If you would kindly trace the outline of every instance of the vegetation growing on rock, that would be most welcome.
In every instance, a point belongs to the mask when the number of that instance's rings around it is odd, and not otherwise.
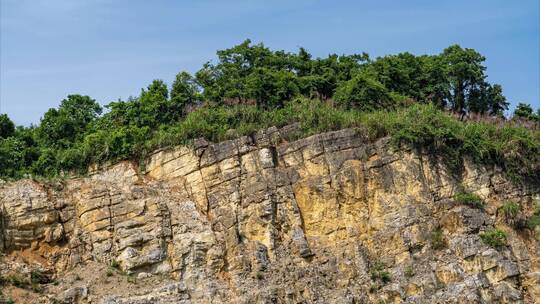
[[[170,89],[162,80],[155,80],[136,97],[109,103],[106,111],[92,98],[75,94],[68,95],[57,109],[50,109],[44,115],[39,125],[28,127],[15,127],[7,115],[0,115],[0,178],[19,178],[29,174],[35,176],[56,176],[68,173],[85,173],[89,165],[127,159],[141,159],[155,149],[185,143],[197,137],[218,140],[226,139],[230,134],[245,135],[265,127],[301,123],[301,136],[348,127],[355,127],[365,131],[372,138],[391,135],[396,144],[407,144],[443,153],[453,169],[460,170],[462,156],[468,155],[481,162],[499,165],[513,177],[538,179],[540,175],[540,134],[536,125],[540,119],[540,114],[526,104],[519,104],[512,121],[504,121],[503,112],[509,107],[500,85],[488,83],[483,56],[474,50],[452,45],[439,54],[417,56],[407,53],[371,59],[367,54],[339,55],[332,54],[325,58],[314,58],[303,47],[296,53],[270,50],[262,44],[253,45],[248,39],[237,46],[217,52],[217,63],[208,62],[193,76],[186,72],[179,72]]]
[[[458,203],[470,206],[476,208],[480,209],[484,207],[484,203],[481,198],[477,195],[473,193],[465,192],[459,192],[454,195],[454,200]]]
[[[507,237],[505,232],[499,229],[493,228],[494,229],[489,229],[484,232],[480,233],[480,238],[481,238],[483,242],[492,247],[497,248],[501,248],[507,244]]]

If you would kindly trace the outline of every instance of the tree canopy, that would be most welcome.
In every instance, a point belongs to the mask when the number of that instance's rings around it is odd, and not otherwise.
[[[240,44],[217,52],[216,60],[207,62],[194,75],[182,70],[177,74],[170,87],[162,80],[154,80],[135,97],[111,102],[103,109],[92,97],[75,94],[68,95],[57,108],[51,108],[43,116],[39,125],[28,127],[16,127],[6,114],[0,115],[0,177],[16,178],[26,174],[54,176],[67,171],[85,171],[89,164],[140,157],[156,146],[150,143],[163,134],[174,134],[175,138],[190,138],[207,134],[219,133],[238,122],[228,120],[222,121],[210,114],[201,119],[200,109],[210,109],[220,114],[228,107],[253,107],[237,118],[251,126],[250,119],[262,113],[282,113],[280,109],[289,109],[290,101],[300,98],[329,103],[337,110],[358,112],[375,111],[394,111],[416,104],[430,104],[439,109],[466,115],[473,113],[502,117],[509,105],[499,84],[492,84],[487,81],[485,58],[475,50],[453,45],[434,55],[415,55],[408,52],[371,59],[366,53],[347,55],[331,54],[323,58],[315,57],[302,47],[296,53],[271,50],[262,43],[254,44],[247,40]],[[513,117],[540,123],[540,108],[536,114],[530,105],[519,104]],[[267,117],[267,121],[275,121],[279,119]],[[167,144],[179,143],[168,140]]]

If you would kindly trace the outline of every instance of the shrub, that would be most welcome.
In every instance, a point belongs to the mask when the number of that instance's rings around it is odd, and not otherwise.
[[[442,249],[446,247],[446,243],[441,229],[439,228],[432,231],[430,239],[431,245],[431,246],[434,250],[438,250]]]
[[[380,262],[375,262],[370,269],[370,273],[371,277],[372,280],[377,281],[377,280],[385,284],[391,281],[391,277],[389,272],[385,270],[385,266],[384,263]]]
[[[29,280],[28,280],[17,274],[12,274],[7,277],[8,281],[12,284],[11,285],[21,288],[25,288],[29,286],[30,284]]]
[[[485,232],[481,233],[480,232],[480,237],[484,243],[494,248],[499,248],[504,247],[507,243],[506,233],[504,231],[494,228],[492,229],[486,230]]]
[[[38,270],[32,270],[30,274],[30,280],[32,284],[44,284],[49,283],[49,279],[42,271]]]
[[[540,206],[537,206],[537,207],[534,213],[527,219],[527,223],[526,224],[529,229],[533,230],[538,226],[540,225]]]
[[[480,209],[484,207],[484,203],[482,199],[477,195],[472,193],[464,192],[459,192],[454,195],[454,200],[458,203],[470,206],[474,208],[476,208]]]
[[[534,230],[536,227],[540,225],[540,214],[535,214],[533,215],[527,219],[527,227],[532,230]]]

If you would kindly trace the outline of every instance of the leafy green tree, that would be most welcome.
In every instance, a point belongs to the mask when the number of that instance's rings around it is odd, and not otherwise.
[[[200,100],[200,96],[199,87],[195,80],[193,76],[186,72],[181,72],[176,75],[176,78],[172,85],[171,94],[171,98],[169,107],[168,111],[171,116],[172,114],[171,120],[176,120],[183,116],[185,107],[188,105],[194,105]]]
[[[363,64],[369,60],[369,56],[365,53],[361,54],[345,55],[339,56],[333,53],[326,58],[318,58],[313,61],[312,70],[310,76],[316,97],[324,99],[332,97],[340,83],[350,80],[360,69]]]
[[[493,86],[486,82],[484,82],[476,87],[472,88],[469,94],[468,103],[468,110],[474,113],[487,114],[495,116],[504,116],[504,111],[508,109],[509,104],[506,99],[502,93],[502,87],[497,84],[493,85]]]
[[[43,147],[40,151],[40,155],[36,161],[32,163],[31,170],[34,174],[45,176],[53,176],[58,174],[60,170],[59,169],[57,159],[57,150],[47,147]]]
[[[532,119],[533,117],[533,110],[530,104],[523,103],[519,103],[514,111],[514,117],[516,117],[526,119]]]
[[[424,102],[427,97],[424,89],[427,87],[429,78],[425,72],[424,62],[422,58],[413,55],[409,53],[401,53],[401,54],[382,57],[370,63],[366,67],[372,74],[377,76],[378,81],[390,90],[409,97],[417,101]]]
[[[52,108],[47,111],[43,117],[39,128],[37,129],[39,141],[45,146],[52,147],[70,147],[76,139],[84,134],[89,124],[93,122],[102,112],[101,106],[93,99],[87,96],[75,95],[69,95],[66,99],[62,100],[60,107],[57,109]]]
[[[131,97],[126,101],[121,101],[111,102],[107,107],[111,110],[97,123],[101,129],[106,128],[117,128],[125,126],[138,126],[136,127],[150,126],[155,127],[163,123],[169,123],[173,120],[172,117],[176,117],[180,115],[174,109],[170,109],[170,105],[169,94],[167,86],[162,80],[154,80],[146,89],[142,89],[140,95],[136,98]]]
[[[450,88],[449,101],[454,111],[464,113],[468,106],[470,92],[476,89],[483,84],[486,77],[483,72],[487,69],[483,65],[485,58],[473,49],[467,48],[463,48],[458,45],[452,45],[444,50],[441,55],[443,64],[445,64],[446,72]]]
[[[14,137],[8,137],[4,138],[0,138],[0,177],[20,177],[24,169],[24,163],[25,147],[24,143],[20,140]]]
[[[429,101],[441,108],[444,108],[448,105],[450,93],[450,84],[447,77],[447,70],[443,58],[437,55],[438,56],[422,56],[423,68],[427,84],[422,88],[423,94],[427,101]]]
[[[295,76],[292,72],[283,70],[274,71],[264,68],[256,68],[246,79],[246,87],[245,89],[248,97],[256,100],[259,107],[267,109],[282,107],[285,101],[290,100],[300,92],[297,84],[297,80]]]
[[[509,103],[506,98],[502,93],[502,86],[498,84],[492,85],[489,86],[487,93],[489,113],[491,115],[499,116],[503,116],[505,111],[508,109]]]
[[[359,73],[348,81],[344,82],[338,87],[334,96],[335,101],[347,108],[352,108],[364,111],[368,111],[372,110],[385,108],[390,109],[394,107],[393,99],[390,93],[386,87],[372,76],[366,73]]]
[[[5,138],[9,137],[13,135],[15,131],[15,125],[7,115],[8,114],[0,114],[0,138]]]
[[[137,116],[135,117],[136,125],[140,127],[145,126],[155,126],[168,121],[168,89],[166,84],[161,80],[155,80],[145,89],[143,89],[137,101],[139,107],[137,110]]]
[[[218,58],[218,63],[214,65],[210,63],[206,63],[201,70],[196,73],[196,79],[204,88],[204,96],[206,99],[220,103],[225,99],[237,100],[239,102],[245,102],[249,97],[246,93],[245,84],[245,78],[252,73],[254,68],[263,66],[270,67],[279,63],[277,59],[269,60],[273,53],[262,44],[252,45],[249,39],[242,43],[229,49],[221,50],[217,52]]]

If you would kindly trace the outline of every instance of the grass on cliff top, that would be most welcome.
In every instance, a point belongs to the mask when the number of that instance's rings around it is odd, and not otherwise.
[[[75,143],[73,147],[56,152],[57,156],[51,159],[47,165],[53,169],[42,175],[57,176],[63,171],[85,175],[89,164],[95,163],[100,164],[129,159],[134,160],[143,160],[155,149],[190,143],[193,139],[202,137],[215,142],[253,133],[259,130],[274,126],[280,127],[295,123],[300,123],[299,138],[322,132],[347,128],[356,128],[372,140],[390,135],[395,146],[407,145],[424,149],[443,156],[450,168],[458,173],[462,165],[463,156],[469,156],[479,163],[500,165],[510,176],[525,180],[540,180],[540,132],[528,129],[508,122],[474,121],[462,121],[430,104],[418,104],[393,111],[384,110],[368,112],[341,109],[327,102],[300,98],[285,104],[281,109],[261,110],[255,106],[245,105],[210,107],[202,107],[190,113],[178,124],[158,126],[154,129],[134,127],[96,131],[85,136],[84,140]]]
[[[463,156],[468,156],[479,163],[500,165],[511,177],[539,179],[540,175],[540,132],[531,130],[506,122],[476,121],[462,121],[432,105],[415,105],[395,111],[385,111],[363,112],[352,110],[342,110],[322,101],[300,99],[286,105],[284,108],[265,111],[260,110],[253,106],[243,106],[208,108],[203,108],[191,113],[178,125],[160,128],[144,146],[144,153],[158,148],[187,143],[193,138],[202,137],[212,141],[220,141],[235,136],[251,134],[258,130],[274,126],[280,127],[296,122],[300,123],[300,138],[322,132],[347,128],[357,128],[372,140],[389,135],[396,146],[405,144],[425,149],[443,155],[452,170],[459,170]],[[227,131],[234,128],[234,132]]]

